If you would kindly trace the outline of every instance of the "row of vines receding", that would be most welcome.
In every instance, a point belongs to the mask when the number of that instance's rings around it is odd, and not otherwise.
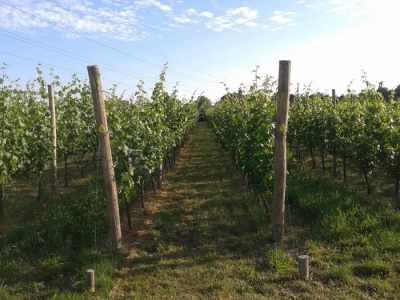
[[[22,86],[18,80],[10,79],[6,73],[7,65],[3,63],[0,81],[0,108],[1,112],[0,123],[0,185],[1,189],[0,214],[4,212],[4,187],[14,178],[36,173],[38,177],[38,202],[41,197],[41,173],[47,170],[54,158],[52,143],[53,138],[48,103],[47,85],[51,84],[54,88],[57,125],[57,159],[64,164],[64,187],[68,187],[68,163],[71,157],[79,157],[81,178],[84,178],[84,157],[92,152],[94,165],[99,147],[90,85],[87,80],[81,80],[75,73],[67,84],[62,84],[59,77],[50,72],[52,83],[46,83],[39,65],[37,69],[38,77]],[[168,168],[172,163],[198,117],[198,111],[193,96],[189,99],[179,99],[177,86],[170,95],[165,89],[165,76],[167,67],[165,67],[150,96],[145,90],[143,80],[138,83],[136,92],[128,96],[117,94],[117,85],[105,91],[105,101],[112,147],[113,159],[116,171],[118,188],[124,202],[128,201],[135,190],[143,189],[144,181],[152,181],[157,172],[162,172],[161,167]],[[162,173],[157,177],[160,181]]]
[[[306,86],[303,92],[291,96],[288,134],[287,139],[290,149],[288,157],[292,157],[292,150],[298,163],[301,159],[300,149],[309,151],[313,167],[316,168],[316,152],[321,157],[323,173],[326,173],[326,159],[335,157],[342,163],[343,182],[348,181],[346,167],[350,163],[358,169],[366,184],[366,193],[372,193],[371,176],[377,167],[395,180],[395,200],[400,207],[399,191],[400,171],[400,108],[393,92],[386,100],[363,75],[364,88],[358,95],[349,89],[349,93],[337,98],[334,105],[332,96],[322,93],[312,93],[310,86]],[[268,199],[272,192],[273,178],[273,160],[276,107],[276,96],[275,83],[271,77],[267,77],[262,88],[251,87],[249,91],[240,88],[238,92],[227,92],[209,113],[207,117],[224,150],[228,152],[250,186],[263,204],[268,209]]]

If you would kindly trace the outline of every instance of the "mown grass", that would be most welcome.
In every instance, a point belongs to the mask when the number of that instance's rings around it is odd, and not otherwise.
[[[353,173],[350,167],[347,187],[341,182],[308,167],[307,158],[301,165],[291,162],[289,166],[286,226],[286,238],[280,246],[272,244],[270,220],[243,182],[227,154],[221,150],[207,124],[201,123],[194,129],[173,171],[166,175],[163,191],[156,196],[146,193],[146,209],[132,208],[133,231],[123,226],[124,249],[120,255],[111,255],[104,245],[108,225],[103,192],[96,198],[96,177],[92,175],[84,181],[77,180],[55,200],[49,196],[40,204],[24,199],[23,195],[35,194],[21,184],[22,197],[11,199],[12,191],[8,191],[9,204],[14,203],[16,208],[1,222],[0,255],[0,299],[398,299],[400,295],[400,215],[390,205],[390,200],[385,193],[368,197],[363,191],[362,181],[352,180]],[[307,254],[310,258],[310,281],[298,280],[297,256]],[[85,271],[90,268],[96,269],[96,294],[88,294],[85,283]],[[93,226],[96,222],[98,241],[96,248],[93,244]],[[388,190],[382,176],[377,179],[381,190]],[[102,199],[98,205],[93,199]]]
[[[32,177],[15,180],[6,188],[5,209],[5,216],[0,222],[0,299],[87,299],[89,295],[86,283],[86,270],[92,268],[96,270],[98,295],[107,295],[115,280],[115,260],[111,255],[105,256],[108,251],[100,251],[107,233],[107,211],[104,190],[97,185],[97,173],[92,170],[86,179],[78,179],[79,168],[71,169],[70,187],[66,189],[59,186],[56,194],[52,195],[46,178],[41,202],[36,202],[36,178]],[[62,175],[61,169],[58,175]]]

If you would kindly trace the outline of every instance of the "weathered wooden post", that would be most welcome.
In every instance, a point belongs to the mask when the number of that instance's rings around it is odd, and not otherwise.
[[[155,181],[157,191],[162,189],[163,167],[162,163],[160,164],[159,164],[155,171]]]
[[[333,163],[333,177],[336,178],[337,178],[337,154],[335,150],[334,151],[332,155]],[[332,89],[332,100],[333,110],[335,110],[336,106],[336,96],[335,89]]]
[[[309,278],[309,259],[308,255],[302,255],[298,257],[299,269],[300,280],[308,280]]]
[[[93,99],[96,121],[98,135],[100,143],[100,153],[107,197],[110,226],[111,234],[112,250],[115,251],[119,250],[122,246],[121,235],[121,230],[118,199],[114,169],[111,152],[110,140],[106,115],[102,85],[98,66],[87,66],[89,76]]]
[[[299,164],[301,159],[300,150],[300,142],[298,136],[296,136],[296,159],[298,164]],[[297,83],[297,90],[296,97],[296,101],[300,101],[299,88],[299,83]]]
[[[291,61],[279,61],[279,68],[278,98],[275,129],[274,167],[274,179],[273,202],[273,238],[274,242],[282,242],[284,235],[284,224],[285,202],[286,180],[287,167],[286,156],[286,138],[288,122],[289,101],[290,95],[289,91],[290,87],[290,83]]]
[[[50,177],[51,187],[53,194],[56,190],[57,180],[57,149],[56,151],[57,145],[57,139],[56,118],[56,114],[54,96],[54,90],[52,85],[48,85],[49,102],[50,116],[52,131],[53,138],[52,142],[53,152],[53,160],[50,169]]]
[[[95,281],[94,270],[92,269],[88,269],[87,272],[87,286],[90,292],[94,293],[95,291]]]

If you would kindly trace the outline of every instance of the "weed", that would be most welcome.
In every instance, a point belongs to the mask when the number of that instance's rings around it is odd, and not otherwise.
[[[269,263],[272,268],[277,275],[285,277],[289,277],[294,275],[295,274],[294,268],[295,264],[295,260],[284,252],[283,250],[279,249],[275,249],[270,251],[268,255]]]

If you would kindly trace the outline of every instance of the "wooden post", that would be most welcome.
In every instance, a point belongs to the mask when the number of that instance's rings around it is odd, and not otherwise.
[[[333,177],[336,178],[337,178],[337,154],[334,149],[333,155],[332,153],[333,165]],[[332,100],[333,110],[335,110],[336,106],[336,96],[335,89],[332,89]],[[335,113],[334,111],[333,114]]]
[[[162,164],[158,164],[160,165],[156,168],[155,173],[155,178],[156,188],[157,190],[161,190],[162,188],[162,176],[163,172],[162,168],[163,166]]]
[[[54,90],[52,85],[48,85],[49,103],[50,115],[52,131],[53,138],[52,142],[53,152],[53,159],[50,170],[50,177],[51,187],[53,194],[56,190],[57,180],[57,149],[56,151],[57,145],[57,140],[56,119],[56,114],[54,96]]]
[[[298,165],[300,162],[301,158],[300,147],[300,143],[298,135],[296,135],[296,158]],[[299,96],[299,83],[297,83],[297,90],[296,101],[300,101]]]
[[[112,250],[115,251],[119,250],[122,246],[121,237],[121,229],[119,212],[119,208],[114,168],[112,159],[110,141],[106,115],[102,85],[98,66],[87,66],[92,93],[97,127],[100,144],[100,152],[104,179],[108,203],[108,209],[111,234]]]
[[[279,68],[278,98],[275,129],[274,168],[274,180],[273,203],[273,238],[274,242],[282,242],[284,235],[284,223],[285,201],[286,179],[287,168],[286,155],[286,137],[288,121],[289,101],[290,95],[289,91],[290,87],[290,83],[291,61],[279,61]]]
[[[298,257],[299,268],[300,280],[308,280],[309,278],[309,257],[306,255],[302,255]]]
[[[95,291],[95,280],[94,271],[93,269],[89,269],[88,271],[87,269],[87,286],[90,292],[94,293]]]

